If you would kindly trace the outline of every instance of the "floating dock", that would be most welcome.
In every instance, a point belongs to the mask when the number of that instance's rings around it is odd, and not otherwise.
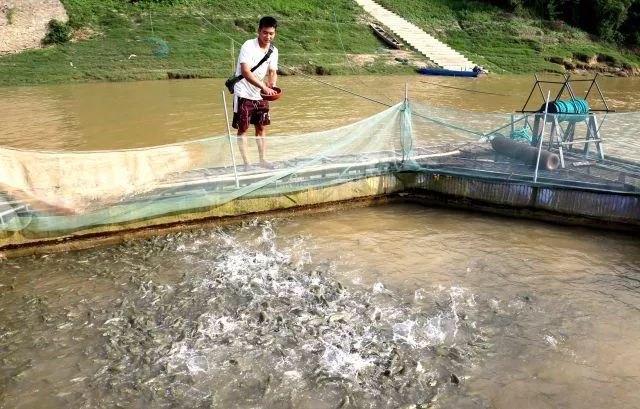
[[[120,221],[116,216],[121,212],[166,202],[172,208],[183,199],[193,201],[195,191],[201,198],[236,191],[233,169],[225,168],[198,169],[174,176],[156,191],[122,202],[108,211],[113,221],[94,227],[56,230],[48,221],[39,232],[38,226],[40,215],[30,210],[28,204],[5,199],[0,204],[0,222],[6,226],[15,217],[30,218],[30,230],[4,231],[0,239],[0,251],[18,254],[47,251],[57,248],[78,248],[191,227],[195,224],[222,223],[263,214],[303,211],[307,209],[345,207],[351,203],[374,202],[393,200],[443,205],[593,227],[636,231],[640,230],[640,166],[634,163],[609,159],[604,163],[591,163],[587,166],[570,166],[564,169],[542,170],[534,183],[530,166],[506,161],[486,143],[445,144],[436,148],[418,148],[414,150],[412,170],[399,170],[396,162],[382,162],[378,160],[349,162],[349,157],[335,157],[288,175],[240,197],[218,204],[173,211],[133,221]],[[237,175],[241,188],[270,178],[298,164],[279,163],[280,169],[245,172]],[[584,163],[581,155],[564,155],[569,163]],[[76,221],[78,226],[83,226],[81,214]],[[86,218],[96,217],[92,212]]]

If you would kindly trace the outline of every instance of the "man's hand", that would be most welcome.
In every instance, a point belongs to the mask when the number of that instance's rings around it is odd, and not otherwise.
[[[267,86],[265,86],[262,90],[263,94],[268,95],[275,95],[278,93],[275,90]]]

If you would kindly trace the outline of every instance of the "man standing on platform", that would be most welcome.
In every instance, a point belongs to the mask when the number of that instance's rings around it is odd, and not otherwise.
[[[233,127],[238,129],[239,149],[244,162],[244,167],[246,171],[254,169],[247,158],[247,133],[251,123],[254,127],[259,154],[260,166],[270,169],[276,167],[266,160],[266,127],[270,124],[269,105],[268,101],[263,100],[260,94],[273,95],[277,93],[272,87],[276,87],[278,62],[278,50],[272,43],[275,37],[278,24],[275,18],[266,15],[259,21],[257,38],[246,41],[241,47],[236,68],[236,75],[242,75],[243,79],[236,83],[234,89],[234,110]],[[262,61],[260,65],[255,67]]]

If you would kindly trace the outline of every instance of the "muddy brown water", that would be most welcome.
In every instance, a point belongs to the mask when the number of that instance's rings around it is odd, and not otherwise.
[[[0,88],[0,110],[2,117],[0,140],[3,145],[27,149],[64,150],[98,150],[153,146],[226,133],[222,100],[223,80],[177,80],[125,83],[109,83]],[[390,105],[402,101],[406,83],[410,99],[442,107],[483,112],[509,113],[522,108],[534,83],[532,76],[492,77],[473,79],[442,78],[416,75],[392,77],[318,77],[323,81]],[[365,118],[381,111],[385,107],[309,79],[294,76],[281,78],[279,82],[284,91],[282,98],[272,104],[273,124],[269,132],[273,135],[289,135],[301,132],[329,129]],[[620,112],[640,111],[640,78],[616,78],[602,77],[598,80],[610,108]],[[587,84],[575,83],[576,94],[582,95]],[[557,90],[556,85],[544,85],[543,92]],[[557,82],[559,76],[543,77]],[[533,97],[540,101],[540,92],[536,91]]]
[[[0,264],[0,408],[188,407],[245,408],[379,408],[404,407],[475,408],[529,408],[638,407],[640,374],[640,241],[636,236],[405,204],[393,205],[282,219],[263,219],[225,228],[200,230],[72,253],[6,260]],[[222,80],[187,81],[73,85],[0,89],[3,144],[23,148],[92,150],[148,146],[225,133],[220,95]],[[408,82],[410,97],[442,106],[481,111],[510,112],[521,107],[532,85],[529,77],[486,78],[476,81],[425,77],[325,78],[331,82],[390,104],[401,98]],[[273,132],[285,134],[335,127],[380,111],[380,107],[299,77],[286,77],[280,83],[287,94],[275,104]],[[601,83],[609,102],[619,111],[639,111],[638,79],[604,78]],[[475,94],[449,87],[463,88],[505,95]]]

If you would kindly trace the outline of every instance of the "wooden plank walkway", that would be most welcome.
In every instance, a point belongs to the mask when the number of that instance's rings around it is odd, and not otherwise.
[[[464,56],[425,32],[418,27],[399,16],[379,5],[371,0],[355,0],[363,9],[373,17],[384,25],[413,48],[428,58],[439,66],[445,69],[460,71],[471,71],[476,64],[472,62]]]

